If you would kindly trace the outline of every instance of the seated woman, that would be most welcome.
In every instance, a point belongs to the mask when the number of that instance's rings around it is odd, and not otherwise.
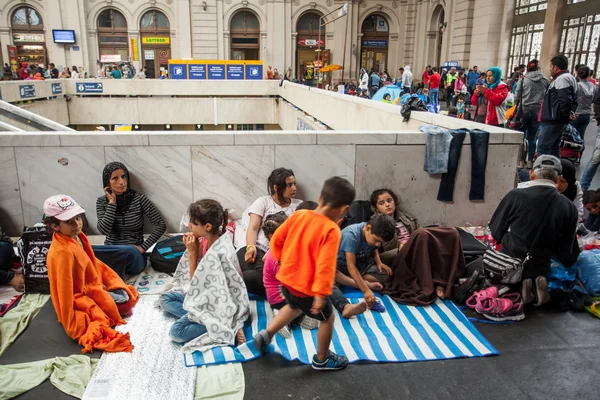
[[[51,298],[59,320],[68,335],[83,346],[82,352],[87,353],[97,349],[111,352],[132,351],[133,347],[127,334],[115,331],[112,326],[126,323],[122,317],[131,315],[132,308],[137,302],[139,295],[132,286],[127,286],[119,276],[103,262],[96,258],[87,238],[82,231],[82,216],[86,211],[67,195],[58,195],[48,198],[44,203],[43,210],[45,215],[44,220],[49,230],[53,232],[52,243],[46,259]]]
[[[227,222],[227,213],[217,201],[206,199],[190,204],[189,211],[190,222],[189,226],[190,232],[186,233],[183,240],[187,249],[178,266],[174,276],[172,290],[161,295],[160,304],[164,311],[179,319],[172,325],[170,332],[171,339],[175,342],[185,344],[183,350],[187,352],[204,351],[216,346],[225,346],[244,343],[243,325],[249,315],[249,298],[241,273],[235,250],[229,236],[225,234]]]
[[[273,171],[268,179],[269,196],[260,197],[243,213],[240,230],[236,232],[236,237],[244,236],[245,229],[245,241],[238,243],[238,257],[243,273],[245,283],[250,293],[262,296],[266,295],[263,283],[263,270],[264,264],[263,259],[269,248],[269,240],[261,230],[262,222],[267,216],[282,211],[287,215],[291,215],[302,201],[294,198],[297,190],[295,177],[292,170],[284,168],[278,168]]]
[[[105,195],[97,198],[96,209],[98,220],[97,227],[101,234],[106,235],[105,246],[94,246],[93,248],[98,258],[115,269],[120,276],[140,274],[145,268],[146,260],[143,255],[151,246],[157,242],[166,230],[166,224],[160,213],[149,199],[144,195],[130,188],[130,176],[127,167],[119,162],[110,162],[104,169],[102,178]],[[147,216],[153,225],[153,229],[150,236],[145,241],[143,234],[144,216]]]
[[[559,192],[561,193],[574,203],[578,211],[578,217],[580,222],[583,221],[583,212],[584,208],[583,203],[583,191],[579,182],[576,178],[576,169],[572,162],[563,158],[561,161],[562,168],[562,172],[558,179],[556,186]]]

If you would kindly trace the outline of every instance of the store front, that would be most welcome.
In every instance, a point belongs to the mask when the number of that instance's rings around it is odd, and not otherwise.
[[[373,14],[366,18],[362,25],[361,54],[361,66],[368,71],[372,69],[378,72],[386,71],[388,59],[389,33],[389,26],[387,20],[382,16],[378,14]]]
[[[243,10],[238,12],[232,17],[230,26],[231,42],[231,60],[260,60],[260,24],[255,14],[247,10]]]
[[[129,51],[127,27],[127,23],[125,17],[118,10],[112,9],[106,9],[99,14],[97,24],[99,51],[100,57],[110,55],[119,55],[121,60],[128,60],[129,56]]]
[[[166,74],[168,70],[168,61],[171,57],[170,34],[170,27],[168,19],[162,12],[156,10],[152,10],[145,13],[142,18],[140,28],[143,66],[147,67],[146,76],[149,78],[159,78],[161,74]]]
[[[325,25],[321,29],[321,33],[319,36],[319,28],[321,15],[314,12],[307,12],[298,20],[296,28],[297,34],[296,68],[295,75],[301,80],[306,80],[307,84],[311,86],[317,86],[318,82],[318,69],[316,64],[319,58],[317,49],[325,50]]]
[[[24,6],[16,9],[13,13],[11,19],[11,27],[13,42],[16,48],[16,56],[18,65],[24,62],[30,64],[47,64],[47,55],[45,41],[46,41],[42,17],[36,10],[28,6]]]

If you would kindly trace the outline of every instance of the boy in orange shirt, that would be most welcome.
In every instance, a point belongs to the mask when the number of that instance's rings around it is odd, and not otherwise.
[[[254,338],[255,346],[261,351],[269,345],[274,335],[302,313],[310,317],[321,321],[317,336],[318,342],[317,354],[313,356],[312,367],[317,370],[339,370],[347,367],[348,359],[344,356],[329,351],[334,325],[334,316],[332,304],[328,297],[331,295],[336,273],[336,260],[341,237],[341,232],[336,222],[343,217],[355,197],[355,189],[349,181],[340,177],[332,177],[326,181],[320,194],[317,209],[313,211],[305,210],[295,212],[280,226],[271,239],[270,249],[275,259],[280,261],[281,267],[276,277],[281,284],[281,291],[287,303],[279,312],[266,329],[259,332]]]

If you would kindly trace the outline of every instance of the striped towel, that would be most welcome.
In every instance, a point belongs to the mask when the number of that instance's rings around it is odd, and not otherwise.
[[[437,300],[432,306],[420,307],[400,305],[387,296],[380,297],[387,311],[382,313],[368,311],[354,318],[345,319],[337,312],[332,342],[329,348],[334,352],[347,356],[350,362],[362,361],[383,362],[406,362],[497,355],[497,351],[479,332],[457,307],[449,300]],[[260,330],[264,329],[274,316],[268,304],[265,300],[250,301],[251,318],[244,329],[248,343],[235,347],[225,347],[215,348],[203,353],[197,352],[185,355],[185,365],[189,367],[232,362],[244,362],[259,357],[260,353],[253,344],[252,337]],[[277,353],[289,360],[298,360],[305,364],[310,364],[317,347],[317,329],[310,331],[298,327],[293,330],[291,338],[285,339],[278,334],[274,337],[268,352]],[[363,299],[350,297],[349,302],[357,303]]]

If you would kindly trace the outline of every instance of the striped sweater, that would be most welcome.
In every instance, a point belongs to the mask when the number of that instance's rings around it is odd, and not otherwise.
[[[100,233],[106,236],[105,245],[140,245],[145,251],[159,240],[162,235],[166,230],[166,225],[164,220],[159,211],[145,195],[137,193],[131,202],[125,215],[116,215],[116,205],[108,203],[106,196],[102,196],[97,199],[96,209],[98,221],[97,227]],[[152,234],[144,241],[143,235],[144,215],[148,216],[153,226]]]

